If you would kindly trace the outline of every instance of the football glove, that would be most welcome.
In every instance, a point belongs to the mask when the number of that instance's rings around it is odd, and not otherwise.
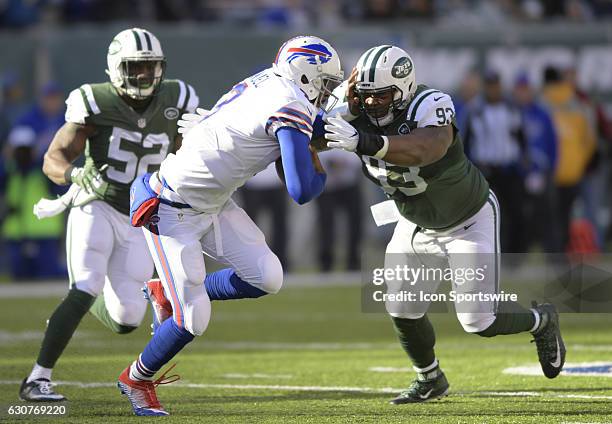
[[[330,140],[326,143],[329,148],[339,148],[351,152],[355,152],[357,149],[359,141],[359,133],[350,123],[345,120],[338,114],[334,116],[325,118],[326,125],[324,126],[325,132],[325,139]]]
[[[87,158],[83,167],[74,167],[71,171],[69,180],[76,184],[90,194],[94,194],[101,198],[103,197],[109,184],[103,180],[101,173],[103,171],[108,167],[105,164],[99,171],[96,167],[92,159],[91,158]]]
[[[327,123],[324,127],[326,131],[325,135],[325,139],[329,140],[327,146],[331,148],[338,148],[363,155],[375,157],[381,159],[386,155],[389,145],[389,141],[387,137],[363,132],[357,130],[347,121],[337,114],[336,116],[324,118]]]
[[[195,113],[186,113],[182,115],[180,120],[177,121],[178,127],[178,133],[185,134],[210,114],[210,111],[203,108],[197,108]]]

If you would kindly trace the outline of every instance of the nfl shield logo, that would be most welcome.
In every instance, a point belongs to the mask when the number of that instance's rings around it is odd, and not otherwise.
[[[140,118],[139,120],[138,118],[137,124],[139,128],[143,128],[146,127],[146,119],[144,118]]]

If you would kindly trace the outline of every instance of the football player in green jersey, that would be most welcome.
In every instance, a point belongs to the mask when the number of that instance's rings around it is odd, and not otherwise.
[[[145,281],[152,277],[154,266],[141,230],[131,226],[129,216],[129,187],[137,175],[157,170],[167,154],[177,149],[181,139],[178,131],[177,120],[182,113],[195,111],[199,100],[193,88],[182,81],[164,79],[165,59],[160,42],[151,32],[137,27],[118,33],[110,44],[107,55],[109,83],[85,84],[71,92],[67,100],[66,123],[56,134],[45,156],[43,171],[56,184],[73,184],[71,191],[76,192],[68,219],[67,240],[67,253],[70,287],[67,295],[50,317],[38,357],[31,373],[22,383],[19,396],[26,401],[62,401],[65,397],[53,391],[51,380],[52,370],[86,312],[90,311],[104,324],[118,334],[129,333],[139,326],[145,314],[146,303],[141,290]],[[76,167],[72,164],[83,152],[86,159],[83,167]]]
[[[350,77],[339,90],[345,101],[334,108],[327,119],[326,132],[327,146],[353,152],[360,156],[365,174],[371,181],[380,186],[390,200],[375,209],[381,223],[398,221],[393,236],[386,249],[385,266],[387,270],[403,267],[451,270],[455,277],[461,269],[488,270],[468,283],[452,279],[452,288],[457,294],[474,295],[476,299],[492,299],[499,292],[499,205],[487,182],[478,169],[466,158],[454,118],[454,107],[450,96],[440,91],[416,83],[414,62],[405,51],[395,46],[383,45],[368,49],[360,58]],[[565,348],[560,334],[556,309],[550,304],[534,305],[530,310],[511,300],[493,301],[476,300],[460,305],[456,302],[457,317],[465,331],[485,337],[526,332],[533,333],[543,373],[550,378],[556,377],[564,366]],[[421,402],[442,397],[448,393],[449,385],[434,353],[435,334],[426,314],[429,305],[427,301],[393,301],[393,296],[386,296],[386,305],[402,346],[410,358],[417,376],[408,389],[391,401],[395,404]],[[386,279],[388,294],[398,294],[405,290],[419,291],[427,295],[435,291],[440,281],[430,281],[423,277],[440,273],[422,274],[420,279],[412,282],[401,280],[400,276]]]

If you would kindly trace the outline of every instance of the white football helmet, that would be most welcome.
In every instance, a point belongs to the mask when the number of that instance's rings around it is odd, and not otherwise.
[[[355,86],[355,90],[360,99],[360,106],[374,124],[385,126],[392,122],[394,118],[394,111],[404,109],[412,98],[417,88],[414,63],[408,53],[399,47],[388,45],[380,45],[367,50],[359,59],[356,66],[358,72]],[[365,107],[364,100],[367,95],[378,94],[393,89],[393,100],[386,111],[377,111],[376,116],[369,114]]]
[[[289,40],[282,45],[277,54],[273,66],[274,72],[294,82],[306,95],[309,100],[318,108],[323,107],[333,90],[341,83],[344,76],[337,52],[329,43],[320,38],[312,36],[298,36]],[[328,103],[327,109],[331,108]]]
[[[131,28],[118,33],[110,43],[107,56],[108,69],[106,71],[113,85],[120,93],[137,100],[143,100],[153,95],[163,79],[165,68],[165,58],[159,40],[149,31],[139,28]]]

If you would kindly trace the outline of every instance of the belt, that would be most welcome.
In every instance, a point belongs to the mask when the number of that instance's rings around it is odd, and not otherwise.
[[[158,195],[161,203],[177,208],[183,209],[184,208],[192,208],[189,204],[183,202],[181,197],[172,189],[158,172],[154,172],[151,176],[149,183],[154,192]]]

